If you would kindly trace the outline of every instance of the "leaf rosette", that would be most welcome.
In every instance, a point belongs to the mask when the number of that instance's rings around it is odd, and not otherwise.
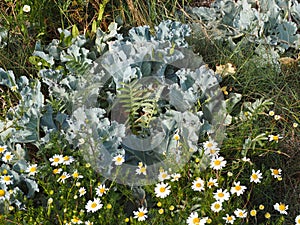
[[[194,152],[201,151],[201,139],[207,133],[217,141],[221,143],[224,136],[224,123],[226,115],[226,107],[217,77],[203,62],[202,58],[188,49],[184,38],[188,33],[188,26],[168,21],[156,28],[157,32],[156,36],[150,35],[149,27],[138,27],[129,31],[129,38],[108,42],[108,51],[94,61],[89,70],[84,74],[74,97],[73,111],[68,121],[69,127],[67,133],[68,140],[82,151],[86,161],[90,163],[95,170],[108,179],[133,186],[149,185],[156,182],[160,169],[176,172],[187,163]],[[122,155],[124,162],[119,166],[114,161],[114,157]],[[203,156],[201,166],[204,170],[208,164],[209,159]],[[141,173],[137,172],[139,168],[145,166],[145,171]],[[174,25],[177,29],[171,29]]]

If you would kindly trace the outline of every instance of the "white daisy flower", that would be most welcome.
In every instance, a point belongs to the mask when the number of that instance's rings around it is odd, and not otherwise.
[[[204,141],[203,146],[204,150],[211,149],[216,149],[218,145],[218,143],[213,140],[210,140],[205,142]]]
[[[159,181],[162,181],[170,179],[170,176],[167,171],[161,170],[158,176]]]
[[[100,184],[99,186],[95,188],[96,192],[96,195],[100,197],[104,195],[105,193],[106,195],[106,193],[109,189],[105,187],[105,184]]]
[[[243,162],[247,162],[251,164],[252,164],[252,163],[250,159],[251,158],[243,157],[242,160]]]
[[[85,222],[85,225],[93,225],[94,223],[89,221],[89,220]]]
[[[2,158],[2,162],[3,161],[6,163],[10,162],[13,158],[15,156],[10,152],[5,152]]]
[[[25,12],[26,13],[30,12],[31,8],[29,5],[24,5],[22,9],[24,13]]]
[[[2,154],[7,150],[7,146],[5,145],[1,146],[0,147],[0,154]]]
[[[147,175],[147,167],[145,164],[144,166],[142,162],[139,162],[138,167],[136,170],[136,174],[141,175],[139,174]]]
[[[224,160],[224,157],[216,157],[218,158],[214,158],[211,160],[210,167],[215,170],[219,170],[223,168],[223,166],[224,168],[226,164],[226,160]]]
[[[144,221],[146,220],[148,216],[147,217],[148,210],[146,208],[142,207],[137,209],[139,210],[137,211],[133,211],[134,217],[135,218],[139,221]]]
[[[53,174],[60,174],[62,172],[62,168],[57,168],[53,169]]]
[[[116,165],[118,166],[123,164],[125,161],[125,159],[123,155],[119,154],[115,156],[115,158],[114,156],[112,160],[115,164]]]
[[[218,157],[219,155],[220,148],[208,148],[210,149],[205,149],[204,154],[205,154],[214,158]]]
[[[207,183],[207,187],[211,189],[213,186],[218,187],[218,184],[217,179],[215,179],[211,177]]]
[[[173,138],[175,141],[179,141],[180,140],[180,136],[177,134],[176,133],[173,137]]]
[[[71,175],[66,172],[62,172],[64,173],[58,178],[57,182],[60,182],[65,183],[65,180],[69,178],[70,176]]]
[[[181,179],[181,174],[177,173],[173,173],[175,174],[171,174],[172,179],[171,180],[172,182],[179,181],[180,177]]]
[[[279,115],[275,115],[274,118],[276,120],[280,120],[281,118],[281,116]]]
[[[295,221],[295,225],[300,225],[300,215],[298,215],[297,217],[296,215]]]
[[[78,191],[79,193],[80,198],[81,197],[86,194],[86,190],[85,187],[81,187]]]
[[[163,182],[156,184],[155,191],[154,189],[156,196],[156,197],[163,198],[167,197],[171,192],[170,187],[168,183],[164,183]]]
[[[196,177],[196,181],[195,179],[192,184],[192,189],[195,191],[200,191],[198,192],[206,190],[205,189],[205,181],[198,177],[197,179]]]
[[[225,189],[224,192],[222,189],[218,189],[214,194],[213,192],[215,200],[217,201],[224,202],[224,201],[228,201],[230,196],[229,192]]]
[[[280,214],[287,214],[287,211],[285,210],[288,210],[288,205],[286,205],[280,202],[281,203],[277,203],[274,205],[274,209],[280,212]]]
[[[10,199],[10,195],[8,191],[7,192],[6,188],[0,188],[0,203],[2,201],[9,200]]]
[[[72,224],[82,224],[83,223],[78,217],[74,216],[71,220]]]
[[[236,216],[236,217],[240,218],[244,218],[248,215],[247,214],[246,210],[243,210],[238,208],[238,209],[235,210],[234,213]]]
[[[236,216],[226,214],[226,217],[222,217],[226,222],[226,224],[233,224],[236,218],[234,217]]]
[[[76,170],[72,173],[72,177],[75,179],[79,179],[83,178],[83,176],[79,174],[77,170]]]
[[[269,141],[272,142],[270,141],[275,141],[277,144],[279,140],[280,139],[284,138],[278,135],[268,135]]]
[[[58,166],[58,165],[63,163],[64,161],[64,159],[62,155],[55,154],[52,158],[49,159],[50,163],[51,161],[51,166]]]
[[[268,114],[270,115],[268,116],[274,116],[275,114],[276,113],[272,110],[271,111],[270,110]]]
[[[101,204],[101,200],[98,198],[94,198],[93,202],[92,200],[90,200],[88,201],[85,207],[85,209],[88,211],[86,212],[91,212],[93,213],[97,211],[103,207],[103,204]]]
[[[199,216],[197,212],[192,212],[189,216],[186,221],[188,225],[202,225],[206,224],[206,223],[208,219],[209,218],[205,217],[201,219],[200,220]]]
[[[63,165],[69,165],[73,162],[75,161],[73,157],[71,156],[64,156],[63,159]]]
[[[239,196],[244,193],[247,188],[248,187],[240,185],[240,181],[236,182],[234,182],[233,185],[235,186],[231,187],[230,193],[231,191],[231,194],[235,194],[236,192],[237,196]]]
[[[252,173],[252,174],[250,178],[250,182],[260,183],[262,178],[262,173],[259,171],[261,170],[255,171],[253,168]]]
[[[222,210],[222,203],[223,202],[217,201],[211,204],[211,210],[214,212],[218,212]]]
[[[280,169],[272,169],[271,167],[270,171],[271,169],[272,176],[274,176],[274,178],[280,178],[281,176],[281,174],[282,170]]]
[[[7,185],[13,184],[13,178],[12,180],[13,176],[11,175],[4,175],[0,177],[1,178],[0,183]]]
[[[25,172],[27,172],[29,176],[32,175],[34,176],[37,172],[37,164],[31,164],[33,165],[29,165],[27,168]]]

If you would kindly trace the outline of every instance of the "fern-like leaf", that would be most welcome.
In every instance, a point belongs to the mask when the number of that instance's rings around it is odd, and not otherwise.
[[[125,112],[129,113],[128,119],[127,119],[126,123],[130,128],[133,133],[137,135],[145,135],[145,133],[149,127],[150,123],[156,117],[154,117],[157,112],[157,98],[153,97],[154,93],[154,90],[151,91],[148,87],[143,86],[143,85],[137,82],[140,80],[135,80],[130,83],[122,83],[123,87],[119,88],[120,93],[122,94],[118,95],[119,101],[125,109]]]

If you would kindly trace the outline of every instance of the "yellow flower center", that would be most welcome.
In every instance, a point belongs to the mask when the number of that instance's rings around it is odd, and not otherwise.
[[[59,178],[63,179],[61,180],[66,179],[66,175],[61,175],[61,177]]]
[[[282,211],[286,210],[285,209],[285,205],[284,204],[280,204],[279,206],[279,210]]]
[[[147,168],[144,167],[140,168],[140,172],[143,173],[147,172],[146,171],[146,169]]]
[[[228,216],[227,219],[228,221],[232,221],[233,220],[232,216]]]
[[[200,219],[197,217],[193,219],[193,224],[199,224],[200,223]]]
[[[209,148],[213,146],[214,145],[210,142],[208,143],[207,144],[208,149]]]
[[[201,183],[196,183],[196,187],[199,188],[201,187]]]
[[[216,150],[215,149],[211,149],[210,152],[210,154],[215,154],[216,152]]]
[[[165,179],[167,176],[166,172],[165,174],[164,172],[162,175],[162,179],[163,177]]]
[[[222,193],[218,193],[218,197],[222,197],[220,198],[224,197],[224,193],[220,192]]]
[[[118,162],[122,162],[123,158],[121,157],[117,157],[116,160]]]
[[[69,159],[69,157],[67,156],[65,156],[63,157],[64,161],[68,161]]]
[[[0,153],[4,152],[5,148],[4,147],[0,147]]]
[[[178,141],[180,138],[181,137],[177,134],[174,135],[174,140]]]
[[[55,162],[59,162],[59,158],[54,158],[53,161]]]
[[[36,167],[31,167],[29,171],[32,173],[36,172]]]
[[[96,208],[97,207],[97,203],[93,202],[91,205],[91,208]]]
[[[53,174],[55,174],[59,173],[59,169],[54,169],[53,172]]]
[[[300,224],[300,219],[299,220],[298,218],[297,223]]]
[[[12,156],[8,154],[8,155],[5,156],[6,160],[10,160]]]
[[[138,217],[142,217],[146,214],[144,212],[138,212]]]
[[[5,194],[5,190],[0,189],[0,197],[3,197]]]
[[[74,172],[73,175],[74,178],[78,178],[79,174],[76,172]]]
[[[273,172],[274,175],[278,175],[279,173],[280,172],[276,169],[274,169]]]
[[[164,187],[160,187],[160,192],[163,192],[161,193],[165,192],[166,188]]]
[[[243,215],[243,212],[239,212],[239,216],[242,217],[243,217],[244,213]]]
[[[258,178],[257,174],[252,174],[252,178],[253,180],[257,180]]]
[[[279,139],[279,136],[275,135],[274,137],[273,135],[273,140],[276,141],[280,140]]]
[[[242,189],[241,186],[237,185],[239,186],[235,186],[235,188],[238,192],[239,191]]]
[[[217,209],[219,209],[221,207],[220,204],[217,203],[217,205],[216,203],[214,207]]]
[[[221,161],[219,160],[215,160],[214,163],[217,167],[218,166],[221,164]]]
[[[79,219],[78,218],[74,218],[73,217],[72,222],[75,223],[79,222]]]
[[[100,191],[100,193],[105,193],[105,188],[101,188]]]
[[[10,181],[10,177],[8,176],[4,176],[3,179],[5,181]]]
[[[214,185],[214,182],[211,182],[211,181],[206,184],[210,187]]]

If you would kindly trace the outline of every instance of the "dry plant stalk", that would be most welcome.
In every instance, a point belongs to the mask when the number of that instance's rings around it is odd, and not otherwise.
[[[139,9],[135,8],[132,0],[126,0],[130,11],[131,11],[131,13],[138,26],[139,26],[143,25],[147,23],[145,19],[138,10]]]

